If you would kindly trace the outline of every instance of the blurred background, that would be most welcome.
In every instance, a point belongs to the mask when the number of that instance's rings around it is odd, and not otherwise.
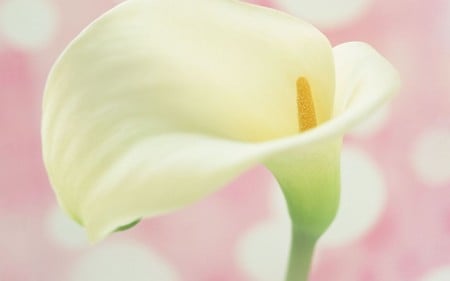
[[[59,209],[43,168],[40,149],[40,107],[45,79],[53,62],[66,45],[91,21],[121,1],[105,0],[0,0],[0,281],[283,281],[289,243],[289,222],[278,186],[270,174],[262,167],[256,167],[216,194],[177,213],[143,221],[131,230],[113,235],[97,245],[89,245],[82,229],[68,219]],[[342,204],[336,221],[320,242],[313,266],[311,281],[450,281],[450,0],[253,0],[254,3],[282,10],[312,22],[326,34],[334,45],[348,41],[367,41],[391,61],[401,73],[403,84],[401,92],[392,102],[346,136],[342,158]]]

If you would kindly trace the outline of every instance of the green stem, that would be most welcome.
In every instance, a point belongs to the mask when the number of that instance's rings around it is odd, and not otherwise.
[[[309,274],[315,246],[317,238],[305,234],[293,226],[292,229],[292,236],[290,254],[287,276],[286,277],[286,281],[307,281]]]

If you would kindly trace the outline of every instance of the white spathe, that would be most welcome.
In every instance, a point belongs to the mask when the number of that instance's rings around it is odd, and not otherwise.
[[[229,0],[130,0],[116,7],[94,22],[73,41],[57,61],[49,76],[44,96],[42,130],[43,155],[50,179],[61,205],[72,217],[86,228],[92,241],[99,240],[119,227],[141,218],[168,212],[195,201],[216,190],[244,171],[259,163],[266,164],[282,184],[285,193],[293,194],[290,203],[290,211],[313,222],[307,231],[319,232],[330,223],[336,211],[339,194],[339,152],[342,135],[350,128],[379,107],[395,92],[399,83],[397,73],[387,61],[368,45],[356,42],[343,44],[332,49],[325,36],[308,23],[274,10]],[[318,127],[299,134],[296,80],[304,76],[311,86]],[[322,206],[323,210],[308,212]]]

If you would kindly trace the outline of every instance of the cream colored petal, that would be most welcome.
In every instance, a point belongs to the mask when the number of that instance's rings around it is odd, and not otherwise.
[[[334,88],[334,68],[331,48],[327,39],[314,27],[297,19],[273,10],[228,0],[130,0],[111,11],[95,22],[76,39],[66,51],[56,66],[50,79],[45,98],[45,108],[60,108],[50,115],[52,129],[58,131],[56,119],[74,112],[83,112],[93,118],[105,111],[120,111],[130,115],[143,115],[154,120],[161,126],[208,134],[245,141],[262,141],[298,133],[296,95],[296,81],[301,76],[307,77],[313,91],[319,123],[329,119],[332,113]],[[120,103],[120,108],[111,108],[113,103]]]
[[[119,158],[105,168],[104,172],[95,181],[83,200],[76,202],[79,206],[81,219],[88,232],[90,240],[96,241],[104,237],[119,227],[141,218],[158,215],[172,211],[200,199],[218,189],[237,176],[257,163],[261,153],[257,148],[247,144],[219,139],[210,138],[206,136],[182,134],[169,134],[160,136],[145,138],[129,147]]]
[[[400,83],[399,75],[392,65],[386,59],[376,52],[372,47],[365,43],[359,42],[349,42],[334,47],[333,51],[335,60],[336,76],[336,89],[334,111],[335,116],[341,115],[346,110],[365,112],[369,115],[376,108],[388,99],[398,90]]]
[[[159,146],[151,145],[158,139],[173,134],[199,134],[243,141],[263,141],[297,133],[296,81],[299,76],[307,77],[314,92],[320,121],[330,118],[334,85],[325,81],[334,81],[332,51],[326,38],[311,25],[276,11],[229,0],[129,0],[110,11],[93,23],[77,37],[63,53],[53,68],[46,85],[43,108],[42,134],[43,156],[50,178],[61,204],[72,217],[84,225],[89,219],[91,197],[104,188],[98,183],[115,177],[110,171],[138,145],[138,151],[154,160],[141,167],[151,171],[158,168],[158,162],[148,155],[150,149],[156,155],[162,155]],[[186,203],[209,191],[198,187],[183,198]],[[168,152],[184,146],[183,142],[170,138]],[[176,203],[167,204],[145,212],[150,213],[169,208]],[[127,179],[137,167],[130,165],[124,167]],[[128,181],[129,189],[137,188],[138,182]],[[157,187],[171,190],[172,186],[168,183]],[[115,185],[106,191],[115,194]],[[175,168],[171,173],[183,173]],[[144,150],[141,143],[146,143]],[[154,196],[150,193],[145,198]],[[146,160],[139,158],[137,162]]]
[[[47,83],[43,109],[42,137],[44,160],[59,202],[72,217],[87,228],[91,240],[98,240],[118,228],[142,217],[155,215],[184,206],[212,192],[253,165],[265,162],[281,179],[287,162],[276,156],[291,152],[294,162],[306,157],[313,166],[298,166],[297,173],[319,165],[317,154],[334,155],[344,131],[360,119],[372,105],[352,107],[334,120],[301,134],[297,134],[296,81],[299,75],[306,77],[311,84],[320,121],[328,120],[331,110],[333,87],[333,61],[327,40],[311,26],[275,11],[226,0],[189,0],[139,1],[129,0],[95,22],[68,47],[54,67]],[[271,141],[265,141],[289,135],[294,136]]]
[[[74,199],[73,203],[78,206],[80,220],[85,227],[91,241],[98,241],[116,229],[138,219],[163,214],[178,209],[196,201],[217,190],[250,168],[260,163],[267,163],[279,180],[295,183],[297,190],[289,190],[293,193],[304,194],[296,199],[305,198],[307,204],[300,204],[302,208],[318,207],[325,201],[329,208],[325,208],[314,217],[307,216],[313,224],[314,230],[323,228],[324,221],[329,223],[329,213],[336,208],[329,196],[336,196],[336,183],[339,179],[338,175],[340,138],[324,139],[317,142],[303,142],[300,135],[290,145],[278,141],[256,144],[245,143],[213,138],[203,135],[175,134],[166,134],[161,136],[145,138],[131,145],[114,161],[96,168],[102,170],[93,181],[88,183],[91,187],[81,201],[78,197],[63,198],[67,194],[58,194],[61,201]],[[328,188],[318,192],[317,186]],[[91,159],[100,159],[94,152]],[[79,169],[82,174],[86,174],[86,170]],[[295,204],[304,202],[300,200]]]

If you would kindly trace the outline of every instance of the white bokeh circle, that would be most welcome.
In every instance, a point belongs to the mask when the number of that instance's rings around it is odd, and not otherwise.
[[[46,226],[47,232],[52,240],[54,242],[60,246],[66,248],[78,248],[89,245],[88,244],[87,236],[83,228],[75,222],[69,218],[69,216],[63,212],[59,206],[53,206],[50,210],[47,216],[46,221]]]
[[[51,2],[43,0],[5,0],[0,6],[0,33],[2,33],[2,37],[10,44],[19,48],[30,50],[43,47],[52,40],[57,28],[57,13],[55,8]]]
[[[275,178],[273,178],[273,182],[271,186],[269,197],[270,203],[269,201],[269,206],[272,217],[276,219],[277,220],[283,220],[289,222],[290,222],[289,213],[286,200],[284,196],[281,188]]]
[[[446,266],[444,266],[433,270],[425,274],[420,280],[421,281],[449,281],[450,279],[450,265]]]
[[[281,9],[293,15],[313,23],[322,27],[334,27],[347,24],[358,18],[367,11],[371,4],[372,0],[293,0],[274,0],[275,5]]]
[[[237,245],[237,257],[238,263],[242,270],[255,280],[266,281],[283,280],[289,256],[289,248],[291,236],[291,228],[290,221],[285,201],[280,188],[274,179],[270,197],[271,217],[266,220],[254,226],[245,233]]]
[[[176,281],[180,280],[178,274],[170,264],[155,253],[148,249],[147,245],[142,245],[135,242],[114,242],[116,243],[101,244],[86,254],[72,269],[69,281],[122,281],[126,280],[139,281]]]
[[[238,263],[242,270],[255,280],[264,281],[283,280],[287,264],[289,253],[290,235],[290,226],[289,221],[268,220],[253,227],[243,235],[237,246],[237,257]]]
[[[384,127],[388,120],[391,111],[389,105],[385,105],[377,110],[374,114],[372,114],[365,120],[360,124],[352,129],[349,133],[349,135],[357,137],[368,137],[373,135],[380,131]]]
[[[341,246],[345,244],[350,243],[360,238],[370,231],[379,219],[384,210],[386,199],[386,189],[382,173],[379,170],[368,154],[361,150],[347,147],[342,151],[341,166],[341,189],[340,204],[337,215],[330,227],[320,239],[319,246]]]
[[[429,129],[422,134],[414,143],[412,153],[412,163],[418,176],[427,184],[436,185],[450,183],[450,129]]]

